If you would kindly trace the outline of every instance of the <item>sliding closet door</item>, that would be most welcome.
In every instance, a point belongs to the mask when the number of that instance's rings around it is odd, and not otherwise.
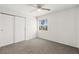
[[[0,14],[0,46],[4,46],[10,44],[12,44],[14,40],[13,39],[13,21],[14,17],[12,16],[7,15],[3,14]]]
[[[15,17],[15,42],[19,42],[25,40],[25,19],[20,17]]]

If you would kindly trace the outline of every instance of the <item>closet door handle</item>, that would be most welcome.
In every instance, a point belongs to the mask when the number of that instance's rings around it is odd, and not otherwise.
[[[5,30],[1,29],[0,30],[2,32]]]

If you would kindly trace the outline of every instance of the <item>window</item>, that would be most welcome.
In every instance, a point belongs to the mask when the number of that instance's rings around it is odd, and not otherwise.
[[[41,19],[43,20],[39,20],[39,30],[43,30],[47,31],[48,29],[48,20],[46,19]]]

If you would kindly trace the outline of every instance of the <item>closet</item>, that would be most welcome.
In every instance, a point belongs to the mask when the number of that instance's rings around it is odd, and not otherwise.
[[[15,18],[15,42],[17,42],[25,40],[25,19],[24,18],[16,17]]]
[[[1,14],[0,12],[0,47],[5,46],[9,44],[11,44],[25,40],[25,18],[16,16],[14,16],[6,14]]]

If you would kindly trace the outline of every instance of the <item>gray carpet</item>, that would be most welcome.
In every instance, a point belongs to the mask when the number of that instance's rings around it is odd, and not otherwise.
[[[42,39],[30,39],[32,40],[27,40],[17,43],[6,46],[0,48],[0,54],[78,54],[79,52],[79,50],[76,48],[69,46],[58,43],[46,40]]]

